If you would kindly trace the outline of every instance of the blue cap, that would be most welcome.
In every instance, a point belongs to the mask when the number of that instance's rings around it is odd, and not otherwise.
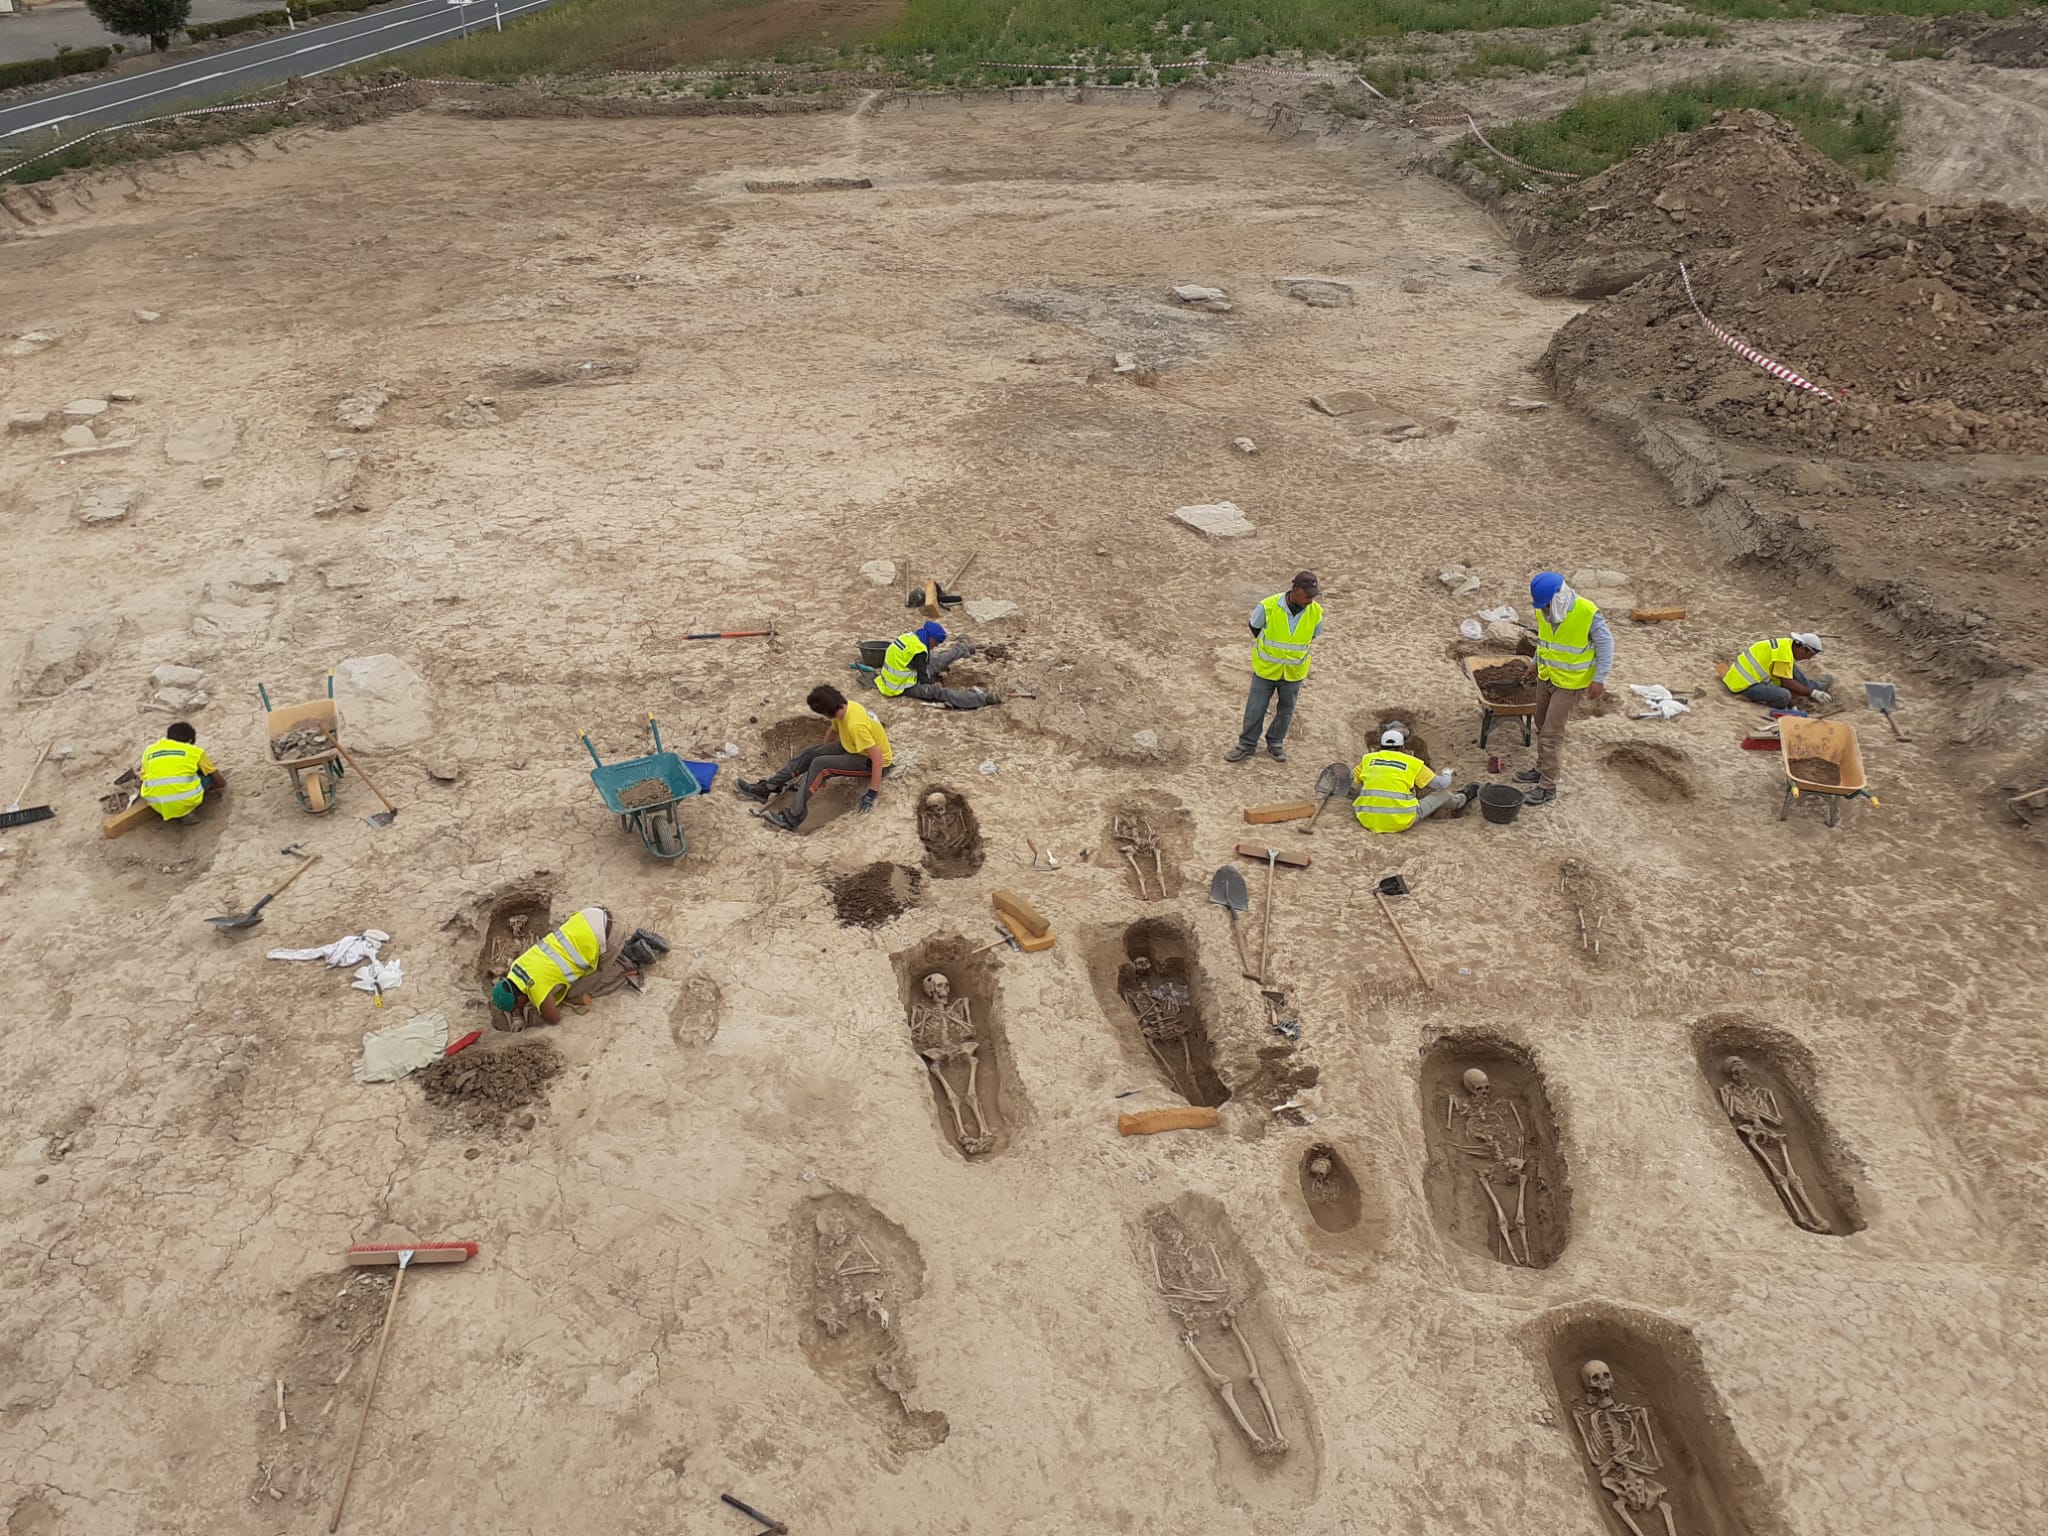
[[[1532,578],[1530,590],[1533,605],[1539,608],[1547,607],[1564,583],[1562,576],[1555,572],[1545,571]]]
[[[917,632],[918,637],[929,646],[941,643],[947,638],[947,632],[941,624],[935,621],[926,621]]]

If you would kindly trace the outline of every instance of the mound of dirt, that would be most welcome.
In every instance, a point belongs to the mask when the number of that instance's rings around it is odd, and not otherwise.
[[[1980,13],[1915,21],[1903,16],[1877,17],[1844,40],[1876,49],[1958,50],[1969,62],[2007,68],[2048,68],[2048,22],[2037,14],[1994,22]]]
[[[880,860],[851,873],[829,878],[825,884],[833,899],[836,918],[842,925],[864,928],[877,928],[915,906],[924,879],[920,870]]]
[[[472,1131],[497,1130],[526,1106],[546,1099],[547,1084],[564,1070],[565,1060],[553,1045],[542,1039],[531,1039],[491,1049],[480,1043],[460,1055],[445,1059],[415,1074],[428,1104],[451,1113]]]
[[[1562,392],[1634,395],[1681,406],[1721,435],[1780,450],[1820,451],[1857,459],[1925,459],[1965,452],[2031,453],[2048,450],[2048,219],[1995,203],[1957,207],[1886,201],[1858,191],[1785,125],[1759,112],[1730,112],[1699,133],[1666,141],[1543,204],[1552,217],[1534,241],[1547,282],[1594,263],[1655,249],[1662,257],[1638,282],[1566,325],[1545,355],[1545,369]],[[1683,254],[1699,304],[1719,326],[1838,396],[1832,404],[1782,381],[1721,343],[1696,318],[1675,268]]]

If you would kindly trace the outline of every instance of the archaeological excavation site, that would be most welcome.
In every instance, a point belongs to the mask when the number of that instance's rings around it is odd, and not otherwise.
[[[7,1536],[251,1536],[340,1531],[1036,1536],[2018,1536],[2048,1507],[2034,1407],[2048,1389],[2042,991],[2048,800],[2048,32],[1897,7],[1586,3],[1502,32],[1369,33],[1112,78],[1029,33],[807,64],[818,0],[679,7],[715,37],[573,87],[472,64],[620,0],[573,0],[400,72],[322,74],[301,113],[216,143],[164,127],[147,155],[0,178],[0,500],[13,578],[0,639],[0,874],[18,1002],[0,1045],[11,1127],[0,1197],[0,1522]],[[1807,82],[1769,96],[1718,85],[1643,141],[1579,154],[1590,102],[1739,69]],[[1885,153],[1800,126],[1823,99]],[[1138,7],[1143,48],[1200,19]]]

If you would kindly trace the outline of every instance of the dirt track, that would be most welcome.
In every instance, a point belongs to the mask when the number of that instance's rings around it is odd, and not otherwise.
[[[353,1495],[352,1528],[733,1531],[727,1488],[805,1531],[1593,1531],[1599,1522],[1557,1384],[1595,1347],[1677,1441],[1683,1528],[1839,1536],[2020,1528],[2042,1494],[2023,1425],[2043,1390],[2038,956],[2044,879],[2035,853],[1958,794],[1937,698],[1911,698],[1908,746],[1862,727],[1881,807],[1779,822],[1776,760],[1735,750],[1756,712],[1713,691],[1729,649],[1767,630],[1817,626],[1849,688],[1904,661],[1826,589],[1728,559],[1647,468],[1570,410],[1509,408],[1573,304],[1525,295],[1506,238],[1457,192],[1351,140],[1317,151],[1220,112],[937,104],[802,121],[470,122],[424,113],[120,178],[0,254],[12,314],[56,342],[0,363],[9,412],[132,388],[95,424],[128,453],[55,464],[55,429],[0,437],[0,494],[20,571],[0,659],[0,765],[19,774],[45,738],[76,750],[36,781],[60,818],[1,836],[18,1001],[0,1061],[16,1134],[0,1183],[0,1466],[11,1531],[260,1535],[309,1525],[331,1494],[363,1366],[335,1382],[383,1295],[334,1271],[348,1241],[475,1237],[480,1259],[410,1280]],[[1331,807],[1309,871],[1282,875],[1272,953],[1303,1042],[1287,1051],[1202,892],[1254,802],[1295,797],[1396,710],[1467,778],[1484,777],[1475,695],[1446,654],[1458,622],[1549,563],[1626,572],[1608,604],[1683,603],[1683,625],[1619,629],[1617,679],[1695,691],[1680,721],[1580,720],[1563,802],[1502,829],[1468,818],[1373,841]],[[618,992],[548,1036],[567,1066],[501,1137],[462,1133],[410,1084],[359,1088],[348,1073],[364,1031],[430,1007],[473,1029],[488,898],[536,884],[677,941],[646,995]],[[726,788],[792,737],[803,693],[904,617],[862,561],[946,574],[978,546],[969,595],[1017,601],[991,681],[1041,696],[973,717],[886,709],[903,768],[875,813],[776,838]],[[989,891],[1009,884],[1053,917],[1054,950],[999,958],[1005,1148],[963,1161],[905,1029],[902,985],[924,945],[991,939]],[[1555,1134],[1545,1198],[1570,1200],[1567,1244],[1542,1270],[1502,1265],[1438,1169],[1444,1033],[1471,1032]],[[1173,1101],[1091,967],[1148,918],[1196,954],[1204,1029],[1229,1093],[1219,1130],[1118,1140],[1116,1111]],[[402,816],[377,832],[358,781],[331,820],[300,815],[264,751],[253,685],[311,698],[328,665],[387,651],[412,664],[427,693],[349,730]],[[1799,1232],[1727,1124],[1701,1055],[1728,1040],[1775,1052],[1832,1137],[1807,1165],[1853,1184],[1854,1235]],[[1191,1361],[1148,1258],[1148,1235],[1176,1229],[1231,1270],[1291,1443],[1280,1462],[1255,1460]],[[204,668],[213,700],[194,717],[234,787],[198,825],[99,842],[96,799],[167,717],[142,708],[163,663]],[[1330,616],[1286,766],[1221,763],[1244,696],[1246,610],[1303,564],[1322,571]],[[647,711],[694,757],[737,742],[714,797],[685,808],[689,856],[657,866],[596,802],[576,731],[630,754]],[[841,926],[824,878],[921,858],[913,806],[933,782],[965,791],[986,857],[877,928]],[[336,975],[260,957],[369,926],[391,931],[407,977],[382,1014]],[[1142,798],[1160,834],[1170,898],[1140,904],[1110,839],[1111,809]],[[200,925],[280,879],[293,840],[326,856],[242,943]],[[1426,429],[1399,439],[1309,410],[1307,395],[1364,390]],[[1340,1232],[1303,1192],[1311,1148],[1337,1149],[1359,1216]],[[1370,893],[1396,867],[1416,891],[1398,904],[1436,988],[1418,991]],[[106,618],[82,660],[23,673],[31,637],[64,620]],[[1169,520],[1176,506],[1227,499],[1259,528],[1212,544]],[[1274,285],[1307,272],[1355,285],[1355,308],[1310,309]],[[778,198],[742,183],[852,175],[874,191]],[[688,644],[677,634],[775,616],[783,640]],[[126,519],[81,525],[81,491],[138,484]],[[1174,306],[1177,281],[1229,289],[1228,315]],[[1483,572],[1482,592],[1454,603],[1434,575],[1453,560]],[[1058,849],[1058,873],[1026,873],[1026,838]]]

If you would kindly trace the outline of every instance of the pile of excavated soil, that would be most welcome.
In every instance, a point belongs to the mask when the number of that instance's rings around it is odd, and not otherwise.
[[[1478,669],[1472,675],[1485,700],[1495,705],[1518,706],[1535,703],[1540,691],[1533,671],[1519,663],[1505,663]]]
[[[1789,766],[1792,776],[1803,782],[1837,787],[1841,782],[1841,771],[1838,764],[1828,759],[1815,757],[1792,759]]]
[[[1780,122],[1760,113],[1734,111],[1703,131],[1661,144],[1546,202],[1552,212],[1584,204],[1587,217],[1555,223],[1535,240],[1547,283],[1601,261],[1645,269],[1647,276],[1564,327],[1545,356],[1546,368],[1561,388],[1605,394],[1623,392],[1680,406],[1726,437],[1781,450],[1821,451],[1859,459],[1925,459],[1965,452],[2027,453],[2048,450],[2048,219],[1996,203],[1946,208],[1884,201],[1847,189],[1839,172]],[[1838,396],[1832,405],[1772,376],[1710,335],[1691,310],[1673,258],[1685,258],[1699,304],[1718,325]]]
[[[619,794],[619,803],[629,808],[638,808],[664,804],[674,798],[673,792],[663,779],[649,778],[634,782]]]
[[[1877,49],[1909,48],[1914,49],[1941,48],[1955,51],[1972,63],[2008,68],[2048,68],[2048,21],[2037,14],[1993,22],[1981,14],[1939,17],[1918,21],[1902,16],[1876,17],[1844,40]]]
[[[833,877],[825,882],[832,897],[837,920],[843,925],[864,928],[880,927],[916,905],[923,878],[920,870],[886,861],[877,861],[851,873]]]
[[[526,1106],[545,1099],[548,1083],[562,1072],[566,1063],[560,1052],[546,1040],[534,1039],[494,1048],[479,1045],[421,1070],[416,1076],[428,1104],[453,1113],[472,1130],[496,1130]]]

